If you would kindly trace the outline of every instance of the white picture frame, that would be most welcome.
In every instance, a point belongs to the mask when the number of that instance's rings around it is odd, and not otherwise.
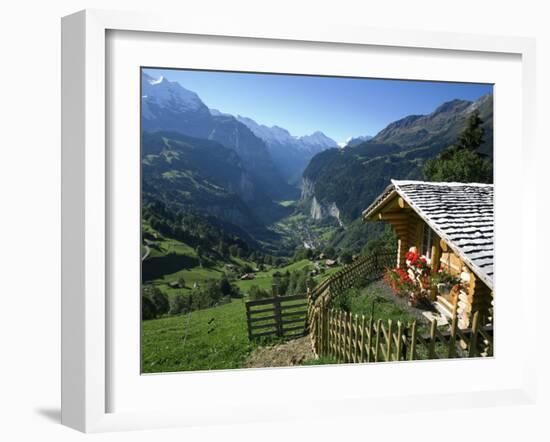
[[[183,24],[175,17],[93,10],[86,10],[63,18],[62,25],[62,351],[62,424],[85,432],[195,425],[206,425],[211,422],[244,422],[329,415],[366,414],[374,410],[403,411],[413,403],[415,409],[464,408],[474,403],[478,406],[533,403],[535,394],[534,339],[525,339],[518,376],[497,388],[435,393],[405,397],[391,388],[374,402],[360,391],[354,396],[335,393],[324,401],[312,399],[313,407],[305,408],[299,404],[287,408],[261,409],[254,403],[240,403],[235,408],[240,414],[218,412],[209,416],[202,414],[200,406],[193,415],[176,406],[169,410],[109,411],[108,397],[111,388],[109,369],[112,357],[108,340],[108,329],[111,319],[107,291],[109,275],[108,247],[111,231],[108,227],[111,208],[110,203],[106,122],[109,117],[106,76],[108,32],[150,32],[162,35],[214,36],[292,42],[301,42],[384,48],[422,49],[445,52],[468,52],[482,58],[484,54],[507,54],[520,57],[521,69],[521,123],[521,153],[523,176],[528,176],[534,161],[535,48],[533,39],[408,31],[391,32],[387,30],[320,25],[297,26],[247,22],[209,22],[197,19]],[[536,219],[536,191],[522,182],[517,194],[521,199],[520,221]],[[536,302],[534,280],[523,277],[517,307],[521,310]],[[521,272],[527,272],[528,257],[535,255],[533,242],[522,241],[520,250]],[[325,368],[329,370],[347,370],[348,376],[359,376],[365,366]],[[522,324],[524,336],[535,337],[536,322]],[[216,376],[216,385],[223,389],[225,380],[221,374],[203,373],[202,378]],[[263,371],[255,378],[259,385],[267,383],[269,372]],[[518,231],[527,238],[527,223],[522,221]],[[294,370],[282,370],[288,380],[296,376]],[[168,385],[176,379],[173,375],[163,382]]]

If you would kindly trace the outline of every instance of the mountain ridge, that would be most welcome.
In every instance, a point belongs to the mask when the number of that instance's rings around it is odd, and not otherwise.
[[[197,94],[163,77],[156,79],[145,74],[142,78],[142,109],[143,189],[145,198],[152,201],[155,194],[179,210],[192,207],[246,232],[258,244],[269,244],[275,250],[279,230],[270,230],[294,210],[296,214],[338,229],[338,237],[345,239],[344,231],[350,226],[356,236],[364,231],[356,225],[361,212],[387,185],[391,179],[422,179],[422,164],[456,141],[469,114],[476,109],[480,112],[486,136],[480,152],[492,157],[493,142],[492,137],[492,93],[473,101],[456,99],[442,103],[428,114],[406,116],[390,123],[374,136],[364,135],[349,138],[343,147],[319,130],[305,136],[294,136],[286,129],[276,125],[269,127],[242,115],[235,116],[206,106]],[[301,184],[301,197],[298,196],[297,184]]]
[[[297,190],[284,181],[271,157],[265,142],[259,138],[245,125],[236,120],[233,116],[225,114],[213,115],[197,94],[184,88],[177,82],[172,82],[164,78],[156,80],[142,71],[142,130],[147,132],[166,131],[172,131],[196,138],[215,141],[236,152],[243,162],[243,167],[249,171],[267,192],[271,199],[286,199],[296,196]]]
[[[295,184],[299,183],[303,171],[313,156],[318,153],[328,148],[337,147],[337,142],[330,138],[320,131],[316,131],[309,135],[299,136],[293,136],[288,130],[276,125],[270,127],[258,123],[250,117],[245,117],[238,115],[237,119],[247,126],[257,136],[264,140],[275,163],[285,178],[289,183]]]
[[[175,211],[191,210],[214,216],[227,223],[246,230],[253,236],[270,236],[264,226],[288,214],[289,209],[275,203],[266,195],[266,191],[255,183],[255,177],[243,167],[242,161],[236,152],[214,141],[195,138],[176,132],[159,131],[152,133],[143,133],[142,138],[142,203],[146,205],[155,201],[162,201]]]
[[[266,181],[274,190],[273,198],[285,199],[297,194],[292,189],[299,181],[302,172],[313,155],[327,148],[337,146],[336,142],[320,131],[316,131],[309,135],[295,137],[287,130],[278,126],[270,127],[256,123],[252,118],[225,113],[217,109],[210,109],[196,93],[185,88],[177,82],[173,82],[164,77],[156,79],[142,71],[142,128],[147,131],[163,130],[176,131],[193,137],[213,140],[237,151],[250,171],[262,169],[263,173],[258,179]]]
[[[478,109],[484,122],[483,126],[486,131],[486,140],[480,151],[492,155],[492,135],[493,113],[492,108],[493,94],[486,94],[474,101],[456,99],[445,102],[438,106],[433,112],[423,115],[410,115],[390,123],[367,142],[378,143],[395,143],[406,149],[431,146],[446,146],[453,143],[462,129],[466,115]]]
[[[353,146],[348,146],[342,149],[330,149],[314,156],[303,173],[302,190],[302,201],[311,207],[310,212],[318,218],[322,213],[332,217],[336,212],[339,218],[344,224],[352,222],[389,183],[391,179],[422,179],[422,166],[426,160],[433,157],[456,141],[465,124],[467,116],[474,110],[478,110],[483,121],[482,126],[485,130],[485,141],[479,151],[492,159],[493,141],[493,131],[492,94],[487,94],[474,101],[462,100],[452,100],[441,104],[431,113],[424,115],[410,115],[389,124],[371,139]]]

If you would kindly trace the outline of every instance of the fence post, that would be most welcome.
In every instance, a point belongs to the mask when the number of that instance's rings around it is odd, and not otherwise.
[[[453,308],[453,315],[452,319],[449,340],[448,355],[449,359],[454,357],[456,352],[456,345],[457,323],[457,305],[458,301],[456,301]]]
[[[321,355],[322,347],[321,349],[322,331],[322,325],[321,308],[317,307],[315,311],[315,323],[316,335],[315,333],[316,341],[316,351],[318,355],[319,356],[323,356]]]
[[[338,311],[337,319],[338,327],[338,337],[336,341],[337,343],[337,361],[342,363],[343,359],[343,344],[344,330],[343,323],[344,325],[343,317],[343,313],[342,311]]]
[[[352,330],[350,337],[350,358],[353,363],[357,362],[357,348],[359,340],[358,335],[358,318],[357,313],[351,316],[350,312],[350,326]]]
[[[310,310],[312,303],[311,297],[312,295],[312,291],[310,287],[306,287],[306,298],[307,302],[306,311],[305,324],[305,328],[304,330],[305,334],[308,334],[310,330],[309,318],[310,314]]]
[[[373,328],[373,317],[371,316],[369,320],[369,326],[368,331],[369,329],[368,336],[368,341],[367,346],[368,344],[367,357],[367,362],[371,362],[372,360],[372,348]]]
[[[387,341],[388,339],[387,346],[386,361],[391,361],[392,341],[392,333],[393,333],[392,329],[393,323],[391,319],[389,319],[388,322],[388,328]]]
[[[380,342],[381,324],[381,319],[378,319],[376,326],[376,335],[375,344],[374,361],[378,363],[379,357],[379,346]]]
[[[276,327],[276,336],[278,337],[282,337],[283,335],[282,323],[281,304],[278,296],[274,296],[274,312]]]
[[[347,341],[348,343],[348,312],[344,312],[343,315],[343,341],[342,345],[343,361],[344,363],[348,362]]]
[[[327,355],[328,357],[332,357],[332,352],[333,330],[333,310],[329,309],[327,313],[328,313],[328,317],[327,344]]]
[[[245,304],[246,309],[247,321],[247,325],[248,337],[249,341],[252,341],[251,319],[251,317],[250,306],[247,304]]]
[[[324,334],[323,325],[323,316],[324,312],[323,309],[324,303],[324,299],[321,299],[320,304],[318,310],[318,345],[317,352],[320,357],[324,356],[323,355],[322,353],[323,349],[323,338]]]
[[[364,358],[365,338],[364,340],[365,334],[365,317],[366,316],[362,315],[361,326],[361,334],[360,345],[359,362],[364,362]]]
[[[414,360],[415,358],[417,334],[417,324],[416,320],[415,320],[412,325],[411,339],[410,360]]]
[[[431,322],[430,334],[429,353],[428,358],[430,359],[434,359],[435,351],[436,330],[437,325],[437,321],[433,318]]]
[[[406,323],[408,324],[404,327],[402,344],[401,359],[405,361],[407,360],[408,348],[408,332],[411,325],[410,323]]]
[[[343,328],[343,337],[342,346],[343,362],[347,362],[347,350],[348,328],[348,314],[347,312],[343,312],[343,322],[342,320]]]
[[[479,310],[474,313],[472,324],[472,330],[471,334],[469,350],[468,355],[470,357],[474,357],[476,356],[477,346],[477,338],[479,330]]]
[[[326,301],[323,299],[321,306],[321,325],[322,329],[321,336],[321,351],[320,355],[326,356],[326,352],[328,333],[327,315]]]
[[[397,334],[397,342],[396,355],[396,359],[398,362],[401,358],[402,354],[402,325],[401,321],[398,321]]]
[[[348,325],[349,323],[349,339],[348,346],[349,356],[348,361],[352,363],[354,362],[353,357],[353,353],[354,331],[354,318],[353,314],[349,311]]]

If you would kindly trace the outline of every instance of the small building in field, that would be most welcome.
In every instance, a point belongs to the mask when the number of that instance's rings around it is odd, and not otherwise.
[[[251,280],[255,279],[255,276],[252,274],[247,273],[243,275],[240,278],[240,280]]]
[[[405,267],[405,255],[412,246],[427,259],[432,271],[437,271],[442,268],[461,279],[461,283],[448,293],[437,295],[434,301],[437,308],[442,314],[450,317],[456,308],[459,328],[466,328],[470,326],[474,311],[479,311],[483,323],[492,323],[493,309],[493,261],[494,253],[493,242],[494,222],[493,199],[493,185],[473,183],[437,183],[417,181],[393,181],[385,190],[363,213],[364,221],[386,221],[393,227],[398,237],[396,266]]]

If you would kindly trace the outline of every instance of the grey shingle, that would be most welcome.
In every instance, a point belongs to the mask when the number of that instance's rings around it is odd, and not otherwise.
[[[467,183],[435,183],[416,181],[404,181],[392,180],[392,184],[363,213],[366,217],[395,193],[399,194],[438,235],[446,241],[454,252],[470,267],[472,271],[492,289],[493,285],[494,235],[494,215],[493,208],[494,186],[489,184]]]

